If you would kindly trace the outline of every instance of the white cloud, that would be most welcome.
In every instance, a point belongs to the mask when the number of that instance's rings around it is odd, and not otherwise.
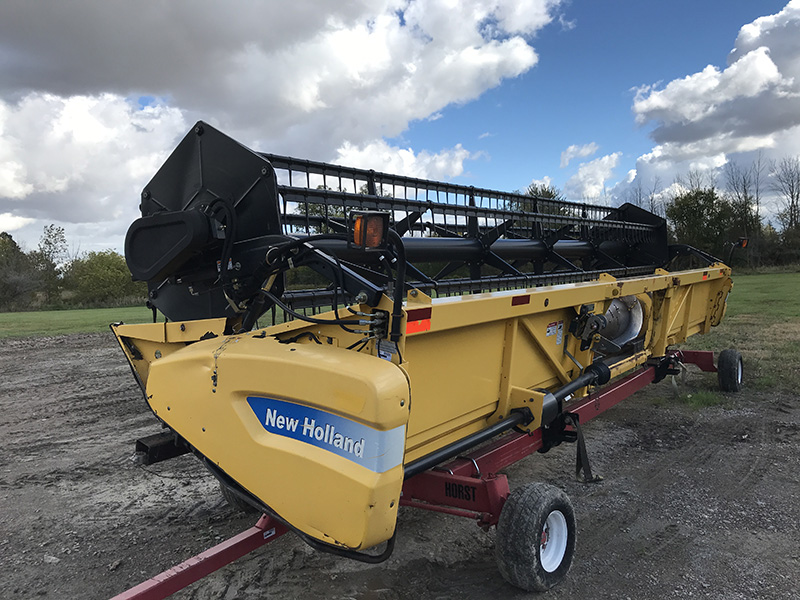
[[[604,196],[607,188],[606,182],[613,176],[613,169],[617,166],[622,153],[617,152],[593,160],[580,165],[577,173],[568,179],[564,187],[564,192],[568,198],[577,200],[584,199],[595,199]]]
[[[664,124],[696,122],[722,112],[726,106],[737,100],[753,98],[768,90],[778,94],[788,92],[792,81],[784,80],[770,56],[768,48],[763,46],[749,52],[722,72],[710,64],[703,71],[669,83],[663,90],[655,90],[648,86],[638,89],[633,107],[638,123],[656,120]]]
[[[540,179],[533,179],[528,185],[529,188],[531,186],[550,187],[554,185],[552,178],[546,175]]]
[[[561,157],[560,167],[563,168],[567,167],[571,160],[578,158],[584,158],[592,155],[596,153],[599,147],[595,142],[583,145],[570,145],[567,149],[562,152]]]
[[[636,167],[640,177],[668,181],[690,170],[717,170],[730,160],[745,161],[761,150],[765,159],[796,155],[800,149],[796,134],[800,128],[800,0],[792,0],[779,13],[759,18],[741,28],[724,69],[710,65],[701,71],[659,86],[643,86],[637,90],[632,109],[639,124],[655,124],[651,137],[657,143],[651,151],[639,157]]]
[[[435,0],[329,3],[322,9],[318,1],[301,0],[291,3],[237,3],[235,11],[227,4],[205,0],[136,7],[120,0],[97,3],[85,1],[52,5],[48,19],[40,19],[40,11],[33,3],[14,3],[0,24],[0,39],[12,50],[0,64],[0,95],[14,95],[24,88],[64,96],[110,92],[125,96],[144,94],[170,98],[170,104],[217,122],[236,136],[271,143],[295,154],[329,156],[344,140],[357,144],[400,134],[411,121],[434,116],[449,104],[468,102],[506,78],[518,76],[533,67],[539,59],[526,38],[548,23],[557,2],[550,0],[464,0]],[[111,26],[124,21],[125,28]]]
[[[116,95],[58,97],[54,95],[31,93],[13,104],[0,103],[0,213],[4,213],[3,225],[10,223],[28,234],[29,245],[34,245],[43,224],[53,222],[64,223],[67,227],[86,222],[104,222],[106,230],[114,229],[120,242],[128,225],[136,216],[140,190],[162,163],[175,137],[188,127],[180,110],[161,106],[143,108]]]
[[[201,117],[254,149],[324,160],[374,151],[382,162],[430,172],[459,172],[470,152],[458,147],[430,153],[390,147],[380,140],[400,135],[414,120],[437,119],[447,105],[469,102],[491,88],[532,68],[539,58],[528,40],[553,19],[560,0],[387,0],[321,4],[317,1],[220,3],[213,0],[187,0],[141,5],[115,0],[99,3],[80,0],[49,5],[46,20],[35,2],[13,2],[4,5],[0,33],[0,211],[39,221],[93,222],[135,213],[137,194],[189,124]],[[144,111],[128,100],[142,96],[157,98]]]
[[[0,231],[11,232],[21,228],[32,223],[34,219],[16,216],[10,213],[2,213],[0,216]]]
[[[347,143],[338,149],[336,162],[340,164],[413,177],[438,180],[460,176],[464,170],[463,164],[466,159],[475,157],[460,145],[434,154],[424,150],[417,153],[412,149],[392,146],[382,139],[359,147]]]

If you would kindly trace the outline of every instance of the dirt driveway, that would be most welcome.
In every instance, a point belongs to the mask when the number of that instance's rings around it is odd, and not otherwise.
[[[585,427],[594,469],[605,477],[600,484],[583,485],[571,480],[575,447],[565,444],[545,455],[533,455],[507,471],[512,485],[538,480],[564,487],[575,505],[579,525],[576,558],[566,582],[544,596],[522,593],[501,580],[494,563],[494,531],[486,533],[467,520],[419,511],[401,510],[397,547],[390,561],[373,567],[315,552],[290,534],[177,594],[177,598],[348,598],[368,600],[457,598],[648,599],[699,597],[725,599],[800,598],[800,398],[743,393],[719,406],[697,410],[675,401],[673,388],[667,380],[640,393]],[[213,478],[190,455],[143,469],[131,461],[135,439],[159,430],[110,334],[0,341],[0,595],[4,598],[108,598],[252,525],[255,519],[235,513],[223,502]],[[712,375],[691,373],[687,386],[710,387]]]

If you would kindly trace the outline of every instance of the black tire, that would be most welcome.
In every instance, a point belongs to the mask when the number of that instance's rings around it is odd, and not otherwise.
[[[533,482],[513,491],[502,508],[497,528],[495,553],[499,571],[508,582],[515,586],[528,591],[546,591],[564,579],[571,565],[575,549],[576,525],[574,510],[565,492],[547,484]]]
[[[222,495],[230,507],[239,512],[250,514],[254,514],[260,511],[254,507],[232,491],[229,487],[221,483],[220,484],[220,488]]]
[[[743,362],[741,353],[733,349],[726,349],[719,354],[718,361],[718,380],[720,389],[725,392],[737,392],[742,389],[743,381]]]

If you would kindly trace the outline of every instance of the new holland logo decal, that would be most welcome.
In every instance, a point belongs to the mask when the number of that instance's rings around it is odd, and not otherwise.
[[[405,425],[386,431],[380,431],[349,419],[310,407],[280,400],[260,397],[248,397],[247,401],[262,426],[270,433],[297,440],[333,453],[376,472],[383,472],[402,464],[405,438]]]

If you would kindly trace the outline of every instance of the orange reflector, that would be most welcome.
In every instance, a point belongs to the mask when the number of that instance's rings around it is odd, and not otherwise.
[[[410,321],[407,322],[406,333],[409,334],[422,332],[431,330],[431,323],[430,319],[424,319],[426,320]]]
[[[388,215],[385,213],[353,213],[353,243],[356,247],[364,249],[370,249],[385,248],[388,222]]]

